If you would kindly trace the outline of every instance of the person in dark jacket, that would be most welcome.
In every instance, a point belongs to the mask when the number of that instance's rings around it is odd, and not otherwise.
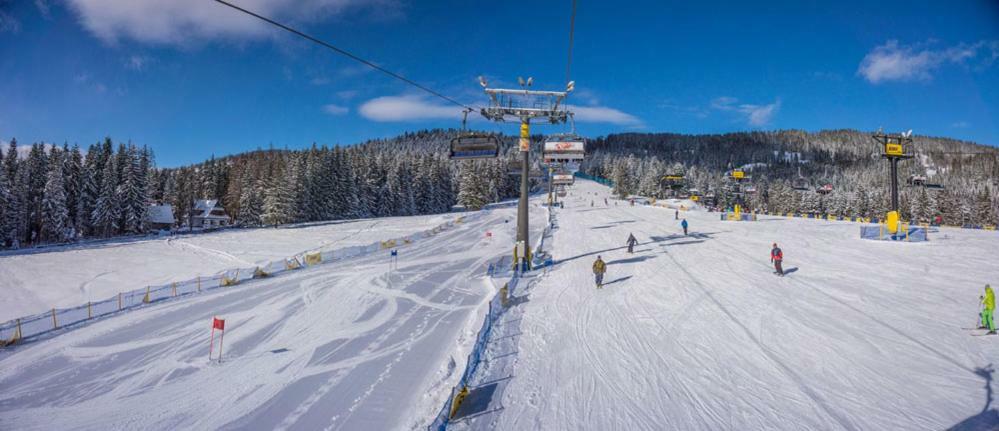
[[[633,253],[634,246],[638,243],[637,239],[635,238],[633,234],[629,234],[629,236],[627,240],[628,252],[629,253]]]
[[[688,235],[688,222],[684,218],[681,222],[681,226],[683,229],[685,237],[686,236]]]
[[[775,242],[771,251],[771,260],[774,265],[775,269],[775,274],[781,276],[785,276],[782,268],[782,264],[783,256],[782,251]]]

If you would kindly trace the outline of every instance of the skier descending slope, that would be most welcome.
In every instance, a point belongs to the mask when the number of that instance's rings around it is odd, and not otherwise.
[[[592,269],[595,276],[596,287],[601,290],[603,277],[606,271],[606,264],[601,258],[598,254],[596,261],[592,264]]]
[[[688,234],[688,223],[686,219],[683,219],[681,223],[682,229],[683,227],[684,235],[687,236]]]
[[[782,264],[783,256],[782,251],[775,242],[771,251],[771,260],[774,265],[775,269],[775,274],[781,276],[785,276],[782,268]]]
[[[638,243],[637,239],[635,238],[633,234],[630,233],[628,239],[627,238],[628,253],[633,253],[634,246]]]
[[[981,318],[981,322],[980,329],[988,329],[988,334],[996,335],[996,330],[994,321],[995,299],[994,292],[990,285],[986,284],[984,289],[985,293],[981,300],[983,307],[983,309],[980,314]]]

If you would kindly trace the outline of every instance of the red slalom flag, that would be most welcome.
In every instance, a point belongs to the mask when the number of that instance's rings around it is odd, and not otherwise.
[[[224,330],[225,322],[225,320],[216,318],[213,317],[213,329]]]

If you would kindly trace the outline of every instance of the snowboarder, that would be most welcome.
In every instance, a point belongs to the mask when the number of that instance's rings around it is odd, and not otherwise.
[[[634,235],[630,233],[628,239],[627,238],[628,253],[633,253],[633,249],[634,247],[638,242]]]
[[[593,272],[595,276],[596,288],[601,289],[602,287],[603,277],[606,271],[606,264],[601,258],[598,254],[596,261],[592,265]]]
[[[980,329],[988,329],[988,334],[995,335],[996,331],[994,320],[995,300],[994,292],[990,285],[986,284],[984,296],[980,297],[983,308],[980,314],[981,318],[981,322]]]
[[[688,235],[688,223],[685,218],[681,221],[681,225],[683,229],[685,237],[686,236]]]
[[[782,251],[775,242],[771,251],[771,260],[774,265],[776,274],[782,277],[785,275],[782,268],[782,264],[783,256]]]

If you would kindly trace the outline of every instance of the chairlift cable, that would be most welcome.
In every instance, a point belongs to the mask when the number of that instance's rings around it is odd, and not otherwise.
[[[216,2],[224,5],[285,30],[300,37],[325,47],[347,57],[383,73],[451,103],[466,109],[474,109],[450,97],[444,95],[436,91],[380,66],[374,63],[329,43],[289,26],[278,22],[272,19],[233,4],[225,0],[215,0]]]
[[[566,83],[571,81],[571,73],[572,54],[574,31],[574,23],[576,12],[577,0],[572,0],[572,9],[570,21],[569,41],[568,46],[568,51],[566,69]]]

